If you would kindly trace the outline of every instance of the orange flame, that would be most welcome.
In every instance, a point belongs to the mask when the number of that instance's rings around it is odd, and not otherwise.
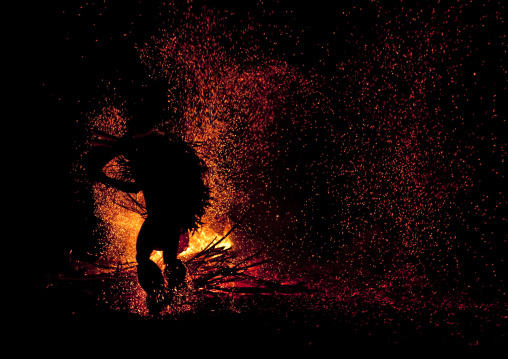
[[[221,240],[224,236],[217,233],[209,227],[204,226],[195,231],[190,237],[189,242],[189,246],[186,250],[179,254],[179,258],[183,259],[188,258],[193,254],[197,253],[202,250],[212,242],[215,241]],[[227,248],[233,247],[233,242],[229,236],[222,240],[220,246]]]
[[[119,263],[134,263],[136,260],[136,246],[137,236],[144,221],[143,217],[137,213],[114,203],[113,197],[118,196],[112,189],[100,184],[95,184],[94,189],[95,195],[98,200],[96,210],[107,226],[109,234],[104,240],[107,241],[105,250],[102,256],[105,261]],[[187,248],[179,254],[179,258],[183,260],[189,258],[194,254],[202,250],[214,240],[220,240],[229,230],[231,226],[221,226],[224,233],[219,233],[211,228],[216,226],[205,224],[189,236],[189,243]],[[163,266],[162,251],[153,251],[151,259],[160,266]],[[233,242],[230,235],[221,242],[220,246],[228,248],[233,246]],[[144,201],[141,192],[136,199],[141,203]]]

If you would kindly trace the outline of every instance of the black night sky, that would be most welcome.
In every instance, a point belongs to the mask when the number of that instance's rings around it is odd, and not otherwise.
[[[102,319],[160,329],[159,334],[173,330],[190,331],[197,322],[216,333],[236,327],[231,342],[243,348],[260,340],[283,350],[335,349],[336,340],[353,348],[368,343],[374,348],[415,350],[446,345],[452,352],[497,355],[505,348],[507,322],[506,299],[506,109],[508,69],[505,4],[501,1],[311,1],[297,5],[292,1],[206,1],[174,2],[122,0],[87,1],[45,1],[32,5],[16,5],[5,14],[13,20],[6,37],[8,41],[8,99],[5,114],[9,186],[9,227],[16,228],[8,241],[19,299],[16,308],[22,321],[77,323]],[[82,153],[90,114],[111,98],[119,96],[135,119],[128,124],[135,133],[155,126],[155,122],[139,119],[147,107],[157,107],[159,97],[140,88],[149,82],[149,71],[163,73],[175,87],[173,103],[180,113],[219,110],[231,117],[220,119],[229,125],[214,163],[237,192],[227,199],[225,215],[234,220],[251,207],[242,231],[276,260],[285,263],[306,286],[324,291],[322,302],[313,294],[292,294],[279,303],[275,294],[244,300],[254,308],[232,312],[212,300],[186,314],[164,320],[147,319],[128,310],[113,310],[103,303],[95,304],[97,288],[94,281],[62,285],[56,278],[72,276],[68,253],[91,266],[101,256],[95,230],[99,219],[95,217],[89,187],[76,180],[75,166]],[[143,44],[153,44],[152,36],[160,39],[164,30],[174,35],[166,40],[202,67],[205,89],[201,93],[197,77],[185,77],[195,69],[175,56],[169,65],[150,52],[140,52]],[[200,24],[219,24],[212,40],[199,44]],[[211,89],[222,89],[229,106],[209,107]],[[462,303],[432,312],[427,303],[438,297],[445,303]],[[226,56],[199,60],[198,54],[216,54],[214,46],[222,48]],[[198,119],[180,123],[187,132],[204,124]],[[258,132],[249,132],[249,115],[264,127]],[[373,288],[391,298],[387,304],[372,293]],[[245,96],[238,95],[239,84],[245,84]],[[229,75],[213,77],[219,68]]]

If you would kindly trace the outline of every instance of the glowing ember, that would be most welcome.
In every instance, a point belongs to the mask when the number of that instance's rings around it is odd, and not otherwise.
[[[199,154],[210,168],[207,179],[214,205],[209,208],[203,219],[205,227],[191,237],[190,247],[181,255],[186,255],[201,248],[217,235],[210,228],[219,228],[218,233],[225,233],[233,218],[237,218],[253,204],[257,207],[257,215],[251,217],[251,226],[266,223],[255,230],[266,230],[266,237],[274,230],[272,219],[261,217],[262,213],[275,215],[275,208],[263,213],[265,205],[272,206],[272,201],[267,198],[266,190],[273,179],[276,158],[288,152],[273,141],[284,141],[289,129],[301,131],[313,125],[307,117],[312,113],[326,108],[327,102],[318,92],[315,82],[287,63],[263,56],[261,49],[251,37],[253,29],[250,24],[238,32],[246,41],[241,47],[247,51],[234,57],[223,43],[229,31],[222,23],[218,14],[211,11],[204,11],[198,14],[189,11],[180,14],[185,21],[168,24],[166,29],[139,48],[142,61],[155,78],[162,79],[173,90],[168,93],[168,107],[176,116],[169,115],[154,123],[154,127],[176,135],[188,141],[200,144]],[[133,232],[138,228],[141,220],[124,210],[139,211],[140,198],[134,199],[107,189],[95,192],[97,212],[107,226],[105,240],[120,259],[125,253],[112,242],[125,242],[128,248],[133,249]],[[129,118],[129,102],[107,98],[102,112],[90,115],[90,127],[118,136],[122,136],[134,119]],[[109,170],[115,172],[115,163],[111,163]],[[231,245],[228,238],[223,245]],[[303,105],[294,107],[295,102]]]
[[[206,351],[244,339],[241,329],[253,326],[252,348],[270,338],[286,349],[311,349],[327,343],[331,354],[343,355],[350,338],[354,351],[370,346],[379,357],[379,349],[396,342],[409,351],[444,343],[471,349],[471,357],[500,357],[506,353],[507,314],[506,239],[506,132],[507,65],[506,3],[500,0],[411,1],[349,0],[311,3],[284,0],[240,1],[123,1],[64,2],[56,23],[37,13],[35,31],[25,31],[19,44],[27,56],[18,75],[50,66],[39,97],[21,81],[23,106],[16,107],[20,116],[30,107],[37,126],[57,135],[25,137],[25,128],[20,128],[22,148],[37,138],[37,150],[52,147],[51,154],[59,156],[76,139],[79,171],[77,212],[58,201],[42,221],[40,215],[54,198],[61,172],[52,171],[53,157],[35,153],[20,160],[26,179],[13,194],[25,193],[17,209],[22,234],[30,222],[33,237],[50,256],[33,251],[36,265],[50,261],[52,275],[22,278],[17,289],[33,283],[40,297],[24,291],[19,312],[30,318],[40,315],[44,324],[51,317],[97,319],[135,318],[125,330],[141,327],[139,319],[165,320],[163,336],[179,341],[172,333],[183,327],[193,331],[189,338],[193,345],[215,332],[219,338]],[[86,151],[93,129],[120,137],[143,133],[152,128],[188,141],[199,142],[198,154],[211,170],[206,178],[214,199],[199,230],[183,241],[180,257],[188,268],[186,287],[175,292],[170,305],[157,317],[149,316],[135,261],[136,237],[144,220],[143,195],[129,196],[87,180]],[[250,270],[248,257],[260,248],[273,261]],[[239,222],[220,248],[205,249],[215,238],[219,239]],[[162,96],[163,112],[152,111],[151,93]],[[77,121],[76,132],[67,124],[77,111],[89,116]],[[107,165],[108,175],[113,178],[119,162],[114,160]],[[162,268],[162,253],[154,251],[151,258]],[[67,125],[69,136],[56,134]],[[65,265],[52,263],[58,257]],[[31,26],[24,18],[21,27]],[[56,35],[62,39],[49,44]]]
[[[168,85],[166,113],[158,119],[150,119],[150,125],[189,141],[200,142],[199,154],[211,170],[207,178],[215,201],[203,219],[205,225],[190,238],[189,246],[180,257],[191,256],[216,237],[220,238],[248,207],[252,211],[241,229],[266,248],[295,262],[310,259],[337,266],[343,276],[376,275],[391,277],[456,279],[466,277],[472,283],[504,284],[499,272],[506,265],[496,249],[507,245],[503,230],[506,202],[503,187],[506,144],[501,135],[506,125],[505,115],[499,108],[499,100],[506,91],[506,36],[497,30],[504,24],[502,3],[453,2],[449,4],[408,6],[404,1],[390,9],[375,0],[364,6],[345,6],[331,15],[323,28],[310,29],[292,20],[298,16],[282,8],[267,12],[261,3],[258,11],[220,11],[170,4],[159,7],[160,28],[149,38],[137,43],[138,59],[151,77]],[[93,188],[97,214],[104,223],[105,256],[112,261],[132,261],[135,236],[143,220],[136,205],[142,198],[128,198],[101,187]],[[122,97],[121,86],[107,85],[111,93],[89,118],[89,127],[120,136],[146,119],[131,118],[129,96]],[[311,31],[323,32],[315,44],[306,38]],[[241,245],[244,236],[238,236],[233,246]],[[485,29],[493,30],[484,42]],[[305,60],[315,61],[311,70]],[[151,257],[160,262],[160,252]]]

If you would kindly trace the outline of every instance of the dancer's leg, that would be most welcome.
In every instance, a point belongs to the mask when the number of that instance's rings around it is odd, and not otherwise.
[[[150,310],[156,312],[161,311],[165,301],[164,278],[160,269],[150,258],[153,248],[152,236],[157,234],[153,230],[151,222],[147,219],[143,224],[139,233],[136,246],[136,258],[138,265],[137,269],[138,273],[138,279],[140,286],[144,289],[147,294],[147,303]]]

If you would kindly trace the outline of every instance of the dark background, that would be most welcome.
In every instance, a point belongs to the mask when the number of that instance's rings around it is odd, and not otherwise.
[[[5,14],[11,18],[7,39],[7,98],[5,115],[7,146],[5,152],[8,165],[7,175],[9,183],[6,188],[9,217],[7,227],[15,228],[8,240],[12,260],[27,263],[19,272],[28,270],[30,274],[21,276],[26,279],[31,275],[61,270],[67,263],[70,249],[81,254],[93,252],[95,244],[90,234],[93,230],[95,219],[90,215],[91,204],[78,193],[72,172],[72,165],[78,155],[76,145],[83,133],[78,120],[89,111],[91,101],[102,96],[103,83],[121,78],[126,79],[124,90],[128,92],[146,79],[133,46],[157,30],[158,23],[151,19],[158,14],[157,2],[116,1],[106,3],[52,1],[12,6]],[[281,16],[271,18],[298,28],[308,29],[298,50],[305,49],[301,55],[286,58],[290,64],[314,67],[323,75],[337,75],[336,64],[344,60],[354,44],[347,40],[347,34],[353,31],[366,39],[375,38],[376,11],[369,1],[341,1],[339,5],[328,2],[312,2],[312,6],[292,4],[291,0],[268,4]],[[480,240],[484,233],[493,233],[492,238],[506,233],[504,221],[498,220],[493,224],[485,224],[473,237],[462,229],[460,222],[456,231],[470,242],[464,261],[471,267],[489,260],[494,256],[498,263],[506,248],[506,242],[501,239],[491,239],[489,249]],[[491,175],[492,168],[498,166],[500,158],[491,157],[488,149],[479,144],[478,149],[485,160],[475,175],[477,180],[484,179],[471,195],[479,201],[486,192],[495,197],[502,189],[501,177]],[[490,74],[487,67],[482,84],[473,87],[473,100],[498,91],[498,99],[506,93],[506,87],[489,88],[489,83],[498,75],[493,69]],[[342,35],[335,36],[330,59],[324,66],[318,60],[324,57],[320,46],[333,30]],[[213,6],[218,9],[224,8],[233,9],[241,13],[250,7],[243,2],[217,1]],[[475,133],[487,129],[502,133],[503,121],[496,121],[479,129],[473,125]],[[479,55],[468,66],[499,55],[480,48]],[[363,7],[362,11],[352,12],[346,23],[340,13]],[[474,43],[481,47],[484,34],[478,34]],[[466,106],[484,106],[480,100]],[[471,269],[471,277],[478,278],[478,271]],[[500,34],[501,29],[492,27],[492,34]],[[297,52],[288,42],[288,53]],[[294,10],[290,16],[284,15],[286,9]],[[322,249],[321,243],[314,243],[316,248]],[[501,119],[507,113],[499,112]],[[486,273],[487,281],[493,279]]]
[[[120,92],[127,93],[133,91],[129,81],[139,84],[147,80],[133,44],[141,43],[157,30],[158,23],[152,19],[157,16],[158,2],[127,1],[109,1],[105,4],[81,1],[52,1],[11,6],[8,13],[11,18],[9,45],[9,66],[6,71],[9,79],[9,101],[7,106],[12,109],[10,113],[8,151],[12,174],[9,192],[12,219],[21,234],[13,243],[15,249],[22,246],[26,262],[38,272],[55,271],[66,265],[69,251],[93,252],[94,244],[90,234],[94,226],[94,218],[90,216],[90,204],[77,193],[72,167],[78,155],[77,143],[83,134],[78,122],[92,107],[91,103],[103,95],[104,83],[122,78],[127,80],[120,84]],[[270,6],[282,13],[287,9],[294,10],[293,19],[280,15],[280,23],[290,22],[297,27],[312,28],[305,40],[306,53],[290,60],[297,64],[316,65],[319,57],[313,50],[320,51],[315,40],[331,30],[329,26],[336,26],[336,22],[326,22],[336,15],[338,6],[314,3],[312,7],[282,2]],[[244,13],[255,8],[249,4],[230,1],[216,1],[213,8],[225,8]]]
[[[157,24],[150,19],[158,13],[156,1],[113,0],[106,3],[60,0],[17,4],[6,9],[4,14],[9,20],[5,35],[7,48],[4,72],[7,78],[4,99],[4,159],[8,160],[3,176],[8,181],[4,185],[5,203],[4,253],[8,256],[7,277],[13,276],[16,284],[5,294],[17,301],[14,311],[43,311],[48,310],[32,296],[41,277],[66,271],[70,252],[93,261],[96,244],[92,235],[96,220],[92,214],[92,204],[76,184],[72,166],[79,154],[77,145],[84,133],[78,121],[89,112],[95,100],[104,94],[104,83],[122,78],[137,85],[146,79],[132,46],[156,30]],[[78,332],[88,339],[86,347],[74,346],[67,354],[92,348],[98,343],[131,348],[135,341],[129,342],[113,334],[130,332],[135,328],[140,333],[153,326],[167,329],[151,339],[158,341],[167,340],[172,328],[180,332],[175,337],[196,346],[192,336],[196,327],[211,335],[209,345],[216,350],[223,350],[217,343],[224,331],[238,341],[235,354],[276,343],[282,348],[301,348],[304,342],[326,343],[326,348],[340,351],[352,348],[380,356],[386,344],[385,326],[366,326],[360,335],[352,334],[354,328],[341,318],[336,322],[327,317],[327,309],[318,307],[299,316],[271,319],[269,313],[259,317],[254,309],[246,319],[206,311],[212,319],[194,318],[184,323],[168,320],[164,323],[143,322],[127,315],[125,325],[111,326],[110,320],[118,318],[111,313],[101,322],[102,311],[92,303],[87,307],[96,312],[79,311],[83,320],[90,314],[90,325],[63,326],[56,330],[43,321],[40,326],[25,326],[20,332],[20,337],[40,338],[45,345],[36,349],[54,351],[53,343],[63,348],[69,338],[82,345]],[[270,5],[280,14],[279,23],[307,29],[299,49],[288,43],[288,53],[304,53],[298,56],[288,56],[286,61],[297,66],[311,66],[327,77],[338,76],[336,64],[348,58],[356,45],[347,38],[352,31],[368,40],[375,38],[376,11],[370,1],[347,0],[343,1],[311,1],[312,6],[296,5],[294,1],[281,1]],[[460,255],[468,284],[480,283],[477,288],[496,288],[486,292],[488,299],[505,300],[498,289],[506,285],[501,269],[506,268],[506,222],[499,216],[493,221],[485,222],[480,214],[468,213],[466,220],[479,226],[479,230],[471,232],[458,222],[453,230],[466,245]],[[506,145],[506,113],[499,108],[499,122],[469,123],[473,142],[484,165],[478,166],[474,179],[478,185],[461,200],[468,205],[481,202],[488,193],[493,202],[486,208],[507,204],[496,196],[504,190],[505,164],[477,139],[479,134],[497,132],[502,145]],[[506,98],[506,85],[489,86],[500,76],[495,66],[484,66],[481,82],[473,86],[464,113],[489,109],[481,99],[496,92],[499,99]],[[448,340],[444,329],[430,325],[422,331],[411,331],[405,349],[413,357],[429,348],[435,356],[436,344]],[[472,40],[479,50],[466,67],[475,68],[484,61],[497,64],[503,50],[484,47],[486,34],[494,38],[506,31],[492,26]],[[492,339],[480,317],[466,311],[463,320],[484,338],[504,347],[498,327]],[[83,297],[55,288],[53,309],[75,310],[71,301]],[[337,34],[329,61],[324,66],[319,61],[324,55],[320,46],[334,30]],[[246,1],[213,1],[214,7],[245,11]],[[401,318],[394,325],[400,333],[413,326],[412,318]],[[261,308],[265,305],[274,309],[281,305],[268,296],[257,304]],[[472,24],[478,19],[476,9],[489,13],[479,1],[470,14]],[[309,245],[321,254],[330,248],[317,240]],[[366,323],[375,317],[376,307],[368,307],[364,314]],[[488,263],[502,264],[494,278]],[[342,11],[350,11],[349,22],[343,22]],[[264,345],[256,341],[269,336],[272,340]],[[451,109],[453,105],[442,100],[443,109]],[[128,93],[133,88],[126,84],[121,90]],[[285,9],[295,10],[291,16],[285,15]],[[493,167],[500,172],[501,176],[492,175]],[[322,226],[325,236],[329,222]],[[441,6],[446,7],[450,2],[441,1]],[[480,349],[496,351],[488,346]],[[50,313],[40,318],[52,318]],[[242,335],[256,334],[250,338]]]

